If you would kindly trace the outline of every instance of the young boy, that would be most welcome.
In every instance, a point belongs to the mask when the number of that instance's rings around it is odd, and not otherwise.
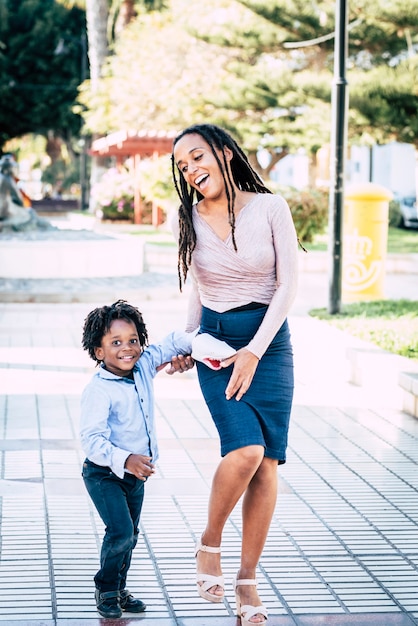
[[[82,476],[89,494],[106,528],[101,550],[100,567],[94,578],[96,589],[95,594],[97,610],[104,618],[120,618],[123,611],[139,613],[146,609],[145,604],[132,596],[126,586],[126,579],[139,531],[138,526],[143,501],[145,480],[154,473],[154,465],[158,458],[158,452],[154,420],[153,378],[162,367],[171,362],[170,373],[187,370],[194,365],[190,356],[192,334],[173,332],[158,344],[149,345],[147,331],[141,313],[122,299],[109,306],[104,306],[91,311],[85,319],[82,341],[83,347],[101,367],[82,393],[80,435],[86,458],[83,465]]]

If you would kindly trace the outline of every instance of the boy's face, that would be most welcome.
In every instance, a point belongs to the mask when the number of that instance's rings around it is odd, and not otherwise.
[[[129,374],[140,357],[142,352],[142,348],[140,344],[138,334],[134,323],[123,319],[117,319],[112,321],[109,331],[103,336],[100,347],[95,348],[95,353],[98,360],[103,361],[106,369],[117,376],[125,376]]]

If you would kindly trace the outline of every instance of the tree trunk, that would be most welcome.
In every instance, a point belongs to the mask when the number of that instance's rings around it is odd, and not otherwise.
[[[117,17],[115,22],[114,29],[115,37],[119,36],[127,25],[136,17],[137,13],[135,9],[135,5],[134,0],[122,0]]]
[[[52,130],[47,131],[46,144],[46,152],[50,159],[52,164],[56,163],[62,156],[62,139],[55,134]]]
[[[86,0],[86,15],[88,43],[88,53],[90,68],[90,75],[92,90],[97,89],[102,72],[103,65],[108,53],[107,29],[109,9],[108,4],[108,0]]]
[[[309,168],[309,185],[311,188],[315,188],[318,175],[317,151],[313,152],[312,151],[310,155]]]
[[[248,159],[251,165],[256,172],[260,175],[262,179],[268,187],[268,181],[270,177],[270,173],[275,165],[286,156],[290,153],[287,149],[283,149],[280,153],[269,151],[270,153],[271,159],[268,166],[263,168],[258,161],[256,152],[249,152]]]
[[[88,55],[89,59],[91,88],[93,92],[98,89],[99,84],[102,73],[102,69],[108,53],[108,45],[107,30],[109,11],[108,0],[86,0],[86,17],[87,25]],[[107,168],[107,160],[99,157],[92,157],[91,163],[90,186],[90,190],[98,182]],[[90,197],[89,206],[89,210],[95,213],[96,207],[94,201]]]

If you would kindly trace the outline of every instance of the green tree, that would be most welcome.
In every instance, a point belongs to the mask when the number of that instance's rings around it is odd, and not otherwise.
[[[81,73],[83,48],[80,40],[85,29],[85,12],[78,7],[67,8],[52,0],[3,0],[0,7],[0,149],[8,139],[21,136],[27,133],[37,133],[49,137],[52,151],[55,137],[61,138],[70,144],[73,136],[78,134],[82,119],[72,111],[82,77]]]
[[[208,19],[204,40],[232,50],[234,61],[228,65],[228,76],[224,88],[211,98],[219,123],[233,128],[249,151],[254,164],[257,140],[271,152],[271,162],[264,174],[281,158],[301,147],[305,148],[314,161],[318,147],[329,140],[331,111],[330,107],[333,65],[335,0],[324,0],[311,3],[300,0],[237,0],[248,13],[239,19],[233,19],[233,10],[224,8],[220,19]],[[397,139],[416,143],[417,139],[417,65],[414,60],[418,46],[418,6],[415,0],[354,0],[350,2],[348,72],[350,87],[350,137],[358,139],[365,133],[378,141]],[[196,28],[195,37],[203,37]],[[212,9],[213,18],[218,14]]]
[[[100,115],[107,119],[103,105],[103,100],[101,96],[103,92],[103,76],[105,64],[107,60],[111,46],[121,37],[127,27],[139,12],[140,13],[164,8],[164,0],[102,0],[79,0],[86,8],[88,44],[88,51],[90,63],[90,81],[82,86],[81,91],[89,94],[90,98],[89,102],[90,106],[96,104]],[[90,185],[92,189],[101,178],[107,167],[107,159],[96,156],[91,160]],[[93,125],[85,124],[84,132],[90,132],[93,140],[98,134],[108,132],[109,126],[104,131],[99,124]],[[90,210],[94,212],[95,204],[93,196],[90,200]],[[79,99],[79,103],[83,104],[88,101],[82,95]],[[88,111],[84,111],[85,122],[88,118]]]
[[[353,0],[349,6],[349,52],[347,61],[350,98],[350,115],[349,132],[351,137],[358,139],[364,132],[378,141],[398,140],[417,144],[418,80],[417,68],[418,34],[418,6],[415,0]],[[296,0],[290,3],[286,0],[267,1],[253,0],[239,0],[240,4],[277,27],[276,58],[287,52],[287,63],[292,69],[293,85],[303,91],[300,112],[310,117],[315,100],[329,103],[332,79],[334,39],[334,16],[335,2],[328,0],[311,4]],[[255,55],[255,67],[260,67],[260,60],[270,51],[259,46]],[[257,92],[259,79],[255,78],[252,89]],[[278,69],[271,72],[271,82],[277,75]],[[272,88],[272,94],[281,95],[276,89]],[[309,122],[304,126],[309,129]]]
[[[105,133],[120,129],[155,130],[177,128],[194,121],[207,119],[213,112],[213,106],[205,104],[206,95],[220,88],[225,54],[220,48],[205,43],[188,34],[183,18],[187,4],[184,0],[174,0],[170,11],[159,11],[143,13],[124,30],[123,36],[116,40],[112,54],[107,58],[98,90],[94,91],[90,84],[86,84],[80,99],[87,108],[84,117],[87,127],[93,132]]]
[[[394,66],[380,66],[362,74],[358,73],[351,78],[351,90],[352,124],[358,135],[371,135],[379,144],[392,140],[414,144],[418,150],[418,55],[412,58],[403,60]]]
[[[304,148],[314,161],[319,146],[328,141],[331,127],[331,90],[333,69],[335,2],[330,0],[307,3],[303,0],[209,0],[198,5],[181,0],[172,0],[169,11],[139,16],[129,27],[114,48],[114,55],[107,60],[100,88],[94,95],[86,89],[81,100],[87,105],[86,124],[105,133],[119,128],[154,129],[180,128],[191,123],[209,119],[229,129],[242,142],[252,161],[266,178],[276,162],[290,152]],[[349,131],[353,139],[367,133],[380,141],[396,138],[413,142],[416,135],[416,87],[418,83],[413,56],[417,46],[417,6],[415,0],[353,0],[350,4],[348,62],[351,102]],[[255,158],[260,145],[270,152],[270,163],[263,171]]]
[[[182,0],[172,0],[169,11],[148,16],[141,15],[124,33],[123,39],[115,44],[114,55],[108,58],[99,90],[94,93],[89,85],[80,98],[87,108],[85,115],[87,127],[104,133],[121,128],[178,128],[191,123],[210,119],[231,130],[244,145],[254,165],[266,176],[278,160],[295,150],[305,148],[313,154],[329,135],[329,105],[313,96],[306,96],[302,81],[298,84],[294,77],[295,62],[289,63],[290,54],[278,48],[277,26],[237,2],[214,0],[194,6]],[[272,159],[263,171],[255,156],[261,146],[269,150]],[[205,23],[204,35],[193,25]]]

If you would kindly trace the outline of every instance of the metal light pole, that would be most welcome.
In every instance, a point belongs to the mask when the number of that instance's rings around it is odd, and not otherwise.
[[[328,313],[333,314],[340,312],[341,302],[342,262],[342,226],[344,195],[344,181],[347,127],[348,91],[346,76],[347,43],[348,35],[347,25],[348,15],[348,0],[336,0],[335,44],[334,53],[334,73],[332,99],[332,123],[331,146],[331,177],[329,211],[329,232],[330,238],[329,242],[330,256],[329,293]]]

